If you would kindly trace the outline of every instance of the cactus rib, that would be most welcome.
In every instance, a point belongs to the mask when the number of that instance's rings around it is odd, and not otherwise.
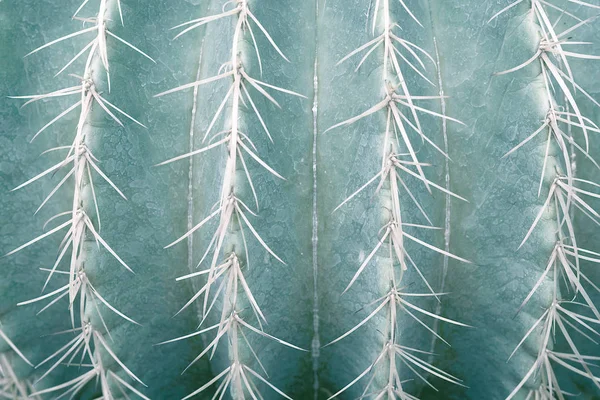
[[[74,140],[71,145],[48,150],[69,150],[63,160],[12,190],[18,190],[53,172],[67,169],[68,171],[35,212],[40,210],[71,176],[74,181],[72,209],[54,216],[48,222],[57,218],[68,217],[67,221],[6,254],[11,255],[28,247],[36,242],[68,228],[59,248],[59,254],[52,269],[41,269],[49,274],[42,290],[44,290],[54,275],[68,275],[68,282],[57,290],[17,304],[24,305],[50,300],[39,312],[44,311],[68,295],[71,324],[73,328],[67,332],[77,334],[67,344],[36,366],[53,363],[35,382],[42,380],[64,362],[69,366],[74,358],[81,357],[81,363],[89,362],[77,378],[35,392],[30,396],[39,396],[47,393],[62,392],[61,396],[69,394],[76,395],[95,379],[100,380],[103,399],[114,399],[113,386],[123,393],[127,390],[144,399],[148,399],[130,384],[105,365],[107,356],[130,378],[143,385],[142,381],[132,372],[125,365],[111,349],[104,337],[111,334],[99,309],[99,302],[120,317],[132,323],[137,323],[110,304],[94,287],[85,270],[86,254],[85,240],[90,237],[100,246],[110,253],[124,268],[133,273],[130,267],[124,262],[99,233],[101,226],[99,208],[94,187],[93,172],[98,175],[126,200],[125,195],[98,166],[99,161],[91,151],[90,117],[93,109],[98,107],[119,125],[124,126],[120,118],[124,117],[139,125],[144,125],[109,101],[96,87],[101,78],[100,72],[105,72],[110,93],[110,81],[107,39],[111,38],[153,61],[147,54],[109,30],[108,25],[110,9],[117,6],[123,23],[120,0],[100,0],[99,8],[95,16],[83,18],[77,16],[89,1],[85,0],[72,17],[94,25],[49,42],[28,53],[26,57],[64,41],[80,35],[95,33],[94,38],[55,75],[60,74],[87,52],[83,75],[74,77],[80,81],[79,85],[44,94],[12,97],[27,100],[25,105],[45,99],[65,96],[80,95],[80,100],[61,113],[37,132],[31,140],[75,109],[80,109]],[[69,271],[62,271],[57,268],[70,249]],[[76,301],[79,300],[79,314],[75,314]],[[94,206],[94,214],[90,209],[90,196]],[[98,322],[92,320],[90,313],[98,317]]]
[[[421,320],[421,316],[427,316],[439,321],[463,326],[467,325],[428,311],[406,300],[412,296],[437,298],[446,293],[437,293],[405,249],[405,238],[444,256],[468,263],[469,261],[421,240],[405,231],[403,227],[408,226],[436,229],[422,207],[405,182],[406,177],[410,176],[420,181],[431,194],[431,187],[464,201],[462,197],[427,179],[423,167],[429,166],[418,159],[415,147],[409,136],[409,131],[416,133],[422,140],[448,159],[448,154],[437,146],[427,135],[421,125],[419,113],[431,115],[444,121],[451,121],[461,124],[458,120],[417,105],[418,100],[443,99],[443,94],[438,96],[412,96],[405,78],[401,61],[428,83],[433,84],[418,68],[425,69],[424,57],[435,63],[430,54],[419,46],[398,36],[394,30],[400,26],[392,21],[389,0],[378,0],[375,4],[373,20],[373,36],[379,21],[384,31],[374,39],[354,50],[340,60],[338,65],[368,49],[357,66],[356,71],[372,53],[383,45],[383,83],[384,99],[359,115],[334,125],[324,132],[349,125],[376,113],[386,112],[386,125],[380,170],[374,177],[343,201],[334,211],[338,209],[372,184],[378,181],[376,194],[386,185],[389,189],[391,206],[389,221],[381,228],[383,232],[376,245],[360,266],[343,293],[350,289],[384,244],[388,244],[392,262],[388,264],[389,292],[376,301],[379,305],[368,316],[348,331],[326,345],[330,345],[350,335],[383,310],[387,311],[387,330],[383,348],[375,360],[356,378],[329,398],[333,398],[344,392],[373,370],[379,364],[387,361],[387,384],[378,389],[372,389],[375,373],[366,384],[362,397],[370,396],[406,399],[417,399],[405,390],[398,368],[400,362],[409,369],[421,380],[435,389],[418,370],[457,385],[463,385],[461,380],[439,369],[418,356],[433,353],[403,346],[396,327],[398,313],[403,311],[435,336],[443,340],[434,330]],[[404,190],[430,225],[423,225],[406,222],[402,210],[402,201],[400,194]],[[401,290],[404,273],[409,267],[415,270],[429,290],[429,293],[410,293]],[[400,1],[402,8],[418,25],[423,26],[404,2]],[[394,265],[396,261],[400,266],[400,272],[395,271]],[[412,57],[414,63],[407,58]]]
[[[209,268],[176,279],[183,280],[207,275],[206,282],[176,314],[180,313],[202,297],[202,318],[197,332],[160,343],[163,344],[185,339],[216,329],[215,337],[183,372],[208,353],[213,357],[221,340],[227,337],[229,344],[229,365],[208,382],[184,398],[184,400],[200,394],[220,381],[214,396],[223,396],[229,390],[233,398],[245,398],[245,392],[254,398],[261,396],[252,378],[258,379],[280,395],[289,399],[287,395],[250,367],[240,356],[240,342],[243,341],[263,371],[267,375],[258,356],[246,337],[244,329],[297,350],[307,351],[264,332],[262,323],[267,321],[244,276],[244,269],[250,269],[250,263],[245,228],[249,230],[252,235],[268,253],[282,264],[286,264],[265,242],[249,220],[247,214],[257,215],[259,207],[258,197],[243,154],[248,156],[275,177],[286,180],[256,154],[256,148],[249,136],[240,130],[240,103],[249,107],[258,119],[262,129],[272,143],[273,139],[249,91],[249,85],[276,106],[282,108],[267,89],[302,98],[307,98],[296,92],[273,85],[253,77],[246,71],[242,57],[244,50],[241,45],[246,30],[250,36],[262,75],[262,62],[252,25],[257,27],[272,47],[284,60],[289,61],[262,24],[252,12],[247,0],[224,3],[222,13],[187,21],[171,29],[185,28],[174,37],[178,38],[201,26],[227,18],[234,18],[235,26],[231,47],[231,57],[214,76],[178,86],[156,95],[158,97],[193,88],[197,96],[197,87],[219,81],[231,79],[231,84],[207,128],[202,141],[204,144],[223,113],[226,105],[230,103],[230,127],[213,135],[206,146],[160,163],[162,165],[192,157],[213,149],[226,147],[227,157],[219,201],[214,205],[214,211],[176,240],[165,247],[170,247],[186,239],[213,219],[218,220],[218,226],[198,266],[202,264],[206,257],[212,252],[212,259]],[[256,210],[252,210],[239,196],[236,173],[241,164],[256,206]],[[225,248],[228,232],[232,226],[239,226],[244,253],[239,255],[235,249],[228,253]],[[240,289],[245,296],[256,319],[258,328],[247,322],[238,303],[238,293]],[[219,324],[200,330],[221,295],[223,304]],[[216,292],[212,292],[214,285],[218,285]],[[224,137],[212,143],[219,136]],[[226,10],[228,4],[233,8]]]
[[[583,282],[598,289],[590,279],[580,270],[580,260],[597,261],[594,253],[578,246],[573,221],[573,212],[578,210],[595,222],[600,215],[586,200],[584,196],[599,197],[579,186],[598,187],[596,183],[576,178],[573,157],[575,149],[594,164],[599,166],[589,153],[589,142],[588,131],[598,131],[597,125],[581,113],[579,105],[574,96],[576,88],[590,97],[575,81],[569,59],[574,58],[593,60],[599,56],[564,50],[567,46],[580,43],[571,40],[570,34],[594,18],[583,20],[552,2],[531,0],[530,13],[539,30],[540,42],[534,55],[522,64],[499,73],[497,75],[513,73],[534,63],[539,63],[542,76],[548,109],[546,117],[539,128],[505,154],[505,157],[518,150],[540,134],[547,133],[545,152],[538,191],[539,197],[547,177],[551,178],[546,198],[519,247],[526,243],[544,215],[549,212],[557,217],[556,242],[543,272],[516,312],[521,311],[542,285],[547,284],[552,285],[552,301],[528,331],[510,355],[509,360],[534,332],[538,330],[542,339],[534,363],[522,379],[508,396],[507,400],[514,398],[529,381],[533,379],[532,388],[528,390],[527,398],[562,399],[568,393],[561,389],[555,370],[556,364],[589,379],[600,389],[600,379],[591,371],[589,361],[596,358],[581,354],[572,336],[572,329],[593,342],[589,334],[598,334],[588,323],[600,323],[600,314]],[[553,9],[578,21],[561,32],[557,32],[547,10]],[[589,317],[587,313],[572,311],[568,305],[576,300],[566,300],[573,296],[562,291],[560,285],[560,275],[565,279],[567,290],[571,289],[591,313]],[[550,173],[548,169],[550,146],[556,146],[560,152],[559,162]],[[555,329],[568,344],[569,352],[564,353],[553,351],[556,340]],[[585,145],[581,146],[575,141],[571,128],[579,128]],[[491,18],[496,18],[522,1],[518,1],[505,8]],[[580,5],[594,8],[595,6],[581,2],[575,2]]]

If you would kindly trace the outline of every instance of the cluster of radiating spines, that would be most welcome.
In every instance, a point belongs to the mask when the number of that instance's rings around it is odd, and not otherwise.
[[[57,225],[41,235],[11,251],[8,255],[18,252],[47,237],[66,230],[59,247],[58,255],[51,268],[40,268],[49,275],[43,287],[43,292],[53,276],[64,277],[64,285],[53,291],[17,304],[22,305],[46,301],[47,303],[38,313],[42,312],[64,298],[68,298],[72,329],[57,333],[75,335],[68,343],[36,366],[51,365],[35,383],[46,377],[60,365],[74,366],[84,373],[74,379],[39,391],[33,394],[60,393],[59,397],[68,396],[75,397],[89,382],[100,381],[103,399],[112,399],[128,392],[135,394],[142,398],[147,398],[112,369],[119,368],[132,379],[143,384],[121,361],[108,345],[105,335],[111,336],[100,310],[101,304],[119,316],[133,323],[137,323],[119,311],[100,295],[87,276],[85,267],[86,239],[93,239],[99,248],[103,247],[128,271],[133,272],[100,235],[100,214],[94,186],[94,174],[108,183],[122,198],[126,197],[99,167],[99,161],[88,146],[89,122],[90,114],[97,106],[122,127],[121,117],[125,117],[142,126],[140,122],[107,100],[95,85],[104,71],[110,91],[110,79],[107,42],[113,40],[124,44],[153,61],[149,56],[108,29],[107,22],[111,7],[117,7],[122,20],[120,0],[99,0],[99,8],[95,17],[80,17],[79,14],[90,0],[85,0],[72,17],[83,22],[83,29],[50,42],[30,52],[27,56],[71,38],[82,35],[92,35],[92,39],[57,74],[61,73],[87,53],[82,76],[71,74],[80,84],[49,93],[14,97],[28,100],[24,105],[46,99],[78,95],[80,99],[42,127],[31,140],[78,108],[79,114],[72,144],[47,149],[44,153],[59,151],[67,153],[62,160],[14,189],[18,190],[50,174],[62,173],[63,177],[37,209],[36,214],[71,178],[73,195],[73,201],[69,209],[50,218],[44,225]],[[94,326],[89,315],[96,315],[102,326]],[[112,358],[110,368],[104,365],[105,354]],[[69,266],[67,270],[58,269],[64,259]],[[91,211],[89,205],[89,193],[94,205]],[[112,393],[118,389],[119,393]]]
[[[600,196],[592,190],[599,188],[600,184],[576,177],[573,162],[575,152],[582,155],[600,169],[597,163],[589,153],[589,132],[600,132],[599,128],[592,120],[582,115],[575,94],[582,94],[595,104],[600,106],[575,80],[569,62],[570,58],[589,59],[600,59],[600,56],[566,50],[574,46],[582,46],[590,43],[571,40],[571,34],[595,18],[582,19],[565,9],[548,1],[531,0],[531,14],[539,29],[540,39],[538,48],[532,57],[525,62],[500,74],[510,73],[535,63],[539,63],[547,97],[548,111],[540,127],[506,154],[511,154],[541,134],[545,136],[545,152],[538,190],[539,197],[545,182],[550,182],[546,199],[519,247],[524,246],[545,213],[552,213],[557,220],[556,242],[543,272],[519,308],[519,313],[541,286],[551,284],[552,302],[530,328],[511,354],[509,360],[530,336],[537,335],[541,341],[534,364],[506,399],[513,399],[529,381],[534,388],[527,393],[527,399],[561,399],[572,394],[562,390],[555,371],[557,365],[589,379],[600,389],[600,377],[593,373],[593,361],[599,361],[600,357],[582,355],[577,347],[577,341],[585,339],[597,343],[594,337],[600,335],[594,324],[600,324],[600,313],[587,291],[591,288],[600,291],[597,285],[584,274],[580,267],[581,260],[600,264],[600,254],[578,246],[574,224],[574,215],[579,212],[600,225],[600,214],[587,202],[586,198]],[[552,351],[557,336],[563,338],[569,350],[564,353]],[[548,168],[551,146],[559,150],[558,163],[552,168]],[[562,32],[557,32],[558,20],[569,19],[574,23]],[[492,17],[490,21],[523,1],[519,0],[509,5]],[[600,7],[577,0],[568,0],[576,5],[598,9]],[[563,283],[567,293],[561,293],[561,280]]]
[[[7,400],[23,400],[31,398],[37,400],[41,398],[36,395],[30,396],[35,390],[30,382],[23,380],[18,377],[13,369],[12,364],[6,354],[0,354],[0,399]]]
[[[269,382],[267,373],[245,334],[250,332],[276,341],[293,349],[304,350],[298,347],[265,333],[262,326],[266,318],[254,297],[244,275],[250,267],[249,253],[246,240],[248,230],[266,251],[281,263],[286,264],[263,240],[248,218],[248,213],[256,217],[258,210],[258,198],[246,161],[247,155],[277,178],[285,179],[257,155],[257,149],[250,137],[251,132],[242,132],[240,128],[240,115],[243,106],[255,114],[269,140],[274,141],[251,95],[251,88],[280,108],[279,104],[267,90],[269,89],[300,97],[305,97],[295,92],[272,85],[250,76],[246,70],[241,57],[244,51],[241,45],[247,31],[252,41],[262,76],[262,61],[253,30],[257,28],[281,56],[288,61],[268,32],[252,12],[247,0],[237,0],[225,2],[220,14],[195,19],[172,28],[181,29],[176,38],[210,22],[230,17],[236,19],[231,48],[231,59],[220,67],[217,75],[177,87],[156,95],[161,96],[218,81],[231,81],[230,85],[204,134],[203,141],[206,146],[165,161],[161,165],[188,158],[218,147],[226,148],[227,156],[220,195],[209,215],[168,246],[172,246],[182,241],[213,220],[217,222],[217,228],[196,268],[200,268],[208,257],[211,265],[207,268],[181,277],[177,281],[205,276],[205,283],[181,309],[178,314],[202,297],[202,320],[194,333],[161,343],[170,343],[212,331],[216,332],[214,338],[186,369],[208,353],[213,357],[219,344],[226,338],[229,346],[229,366],[185,398],[196,396],[219,382],[213,398],[223,398],[228,390],[234,398],[262,398],[254,382],[257,378],[283,397],[290,398]],[[236,173],[242,169],[251,190],[256,210],[249,207],[239,195]],[[220,298],[222,306],[218,323],[204,329],[204,323]],[[243,360],[239,353],[242,345],[249,349],[263,373],[257,372],[248,365],[249,360]],[[240,234],[243,249],[225,250],[228,237],[233,230]],[[258,326],[248,323],[243,308],[245,303],[249,304]],[[221,119],[229,121],[226,130],[212,133],[215,126]],[[229,103],[230,115],[225,116],[223,111]],[[241,296],[245,297],[245,302],[238,301]]]
[[[19,378],[14,371],[12,363],[9,358],[8,352],[0,353],[0,399],[12,400],[15,399],[19,400],[28,398],[35,391],[30,382]],[[33,367],[33,365],[6,334],[0,328],[0,343],[6,343],[9,349],[28,365]]]
[[[359,267],[344,292],[348,291],[384,245],[389,247],[389,260],[385,263],[388,270],[382,274],[389,277],[389,291],[368,306],[377,306],[369,315],[347,332],[325,346],[330,345],[353,333],[384,310],[387,314],[385,337],[381,351],[373,362],[358,376],[330,398],[338,396],[370,373],[371,377],[365,386],[361,398],[417,399],[414,395],[407,393],[403,387],[406,380],[401,379],[398,367],[404,365],[426,384],[435,389],[425,376],[429,374],[457,385],[462,385],[461,380],[436,367],[424,359],[433,353],[403,345],[401,336],[397,330],[397,318],[400,313],[405,313],[442,341],[447,342],[421,318],[426,317],[462,326],[467,325],[441,316],[415,305],[411,298],[420,297],[435,297],[439,302],[439,296],[446,294],[434,290],[417,264],[409,254],[405,245],[407,240],[416,243],[442,255],[464,262],[468,261],[430,244],[406,231],[406,227],[421,229],[437,229],[407,184],[408,179],[417,179],[430,193],[433,188],[464,201],[465,199],[428,179],[423,169],[430,164],[423,163],[418,157],[413,142],[415,135],[444,156],[449,157],[426,133],[421,124],[419,114],[427,114],[449,121],[462,122],[416,104],[421,100],[441,100],[442,96],[416,96],[411,94],[405,78],[406,67],[434,86],[426,76],[426,58],[435,64],[435,60],[421,47],[400,37],[395,32],[401,27],[392,21],[389,0],[376,0],[373,19],[373,36],[378,25],[382,26],[383,32],[374,39],[356,49],[342,59],[340,63],[360,53],[365,52],[356,69],[377,49],[383,45],[383,85],[385,96],[383,100],[359,115],[330,127],[326,132],[337,127],[346,126],[376,113],[386,113],[386,125],[382,149],[381,168],[372,178],[340,204],[336,210],[374,183],[378,182],[375,192],[379,194],[382,188],[389,189],[381,197],[381,202],[391,202],[388,222],[381,228],[377,244]],[[421,278],[429,291],[425,293],[411,293],[402,289],[408,283],[403,280],[405,271],[413,269]],[[426,223],[420,224],[409,220],[403,213],[405,201],[413,201]],[[374,370],[387,370],[387,384],[382,388],[372,388],[375,377]],[[421,24],[404,2],[400,0],[402,8],[416,23]]]

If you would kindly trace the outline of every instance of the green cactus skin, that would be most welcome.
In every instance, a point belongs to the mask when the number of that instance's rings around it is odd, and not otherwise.
[[[598,372],[599,272],[597,162],[600,109],[595,66],[600,50],[596,19],[600,5],[578,0],[475,0],[243,0],[177,1],[103,0],[52,2],[0,0],[0,191],[0,278],[0,399],[119,398],[470,399],[594,399],[600,395]],[[81,34],[44,46],[82,29]],[[80,98],[84,107],[68,109]],[[58,258],[57,270],[44,285]],[[79,58],[60,71],[83,48]],[[59,114],[61,118],[35,135]]]

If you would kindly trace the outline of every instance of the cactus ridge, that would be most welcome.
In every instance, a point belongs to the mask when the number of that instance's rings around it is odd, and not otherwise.
[[[579,211],[596,223],[600,215],[588,202],[585,197],[599,197],[588,188],[600,187],[597,183],[576,177],[575,151],[600,168],[590,153],[588,132],[600,132],[596,124],[582,114],[574,93],[579,92],[600,106],[583,88],[576,83],[569,59],[576,58],[588,60],[600,60],[600,56],[570,51],[571,46],[585,44],[571,39],[578,29],[597,17],[582,19],[553,2],[531,0],[530,17],[537,26],[540,38],[537,50],[528,60],[514,67],[495,74],[501,75],[514,73],[533,64],[539,64],[546,97],[547,113],[540,127],[506,153],[504,158],[512,154],[541,134],[546,134],[544,159],[538,187],[538,198],[543,193],[544,183],[548,184],[547,194],[543,204],[521,243],[519,249],[527,242],[544,216],[550,213],[556,216],[556,242],[541,275],[518,309],[518,314],[543,285],[552,285],[552,301],[526,333],[510,355],[509,361],[535,331],[542,338],[534,363],[512,392],[508,395],[507,400],[514,398],[528,382],[533,381],[527,395],[527,399],[561,399],[570,394],[561,388],[554,368],[558,365],[589,379],[600,389],[600,378],[590,370],[591,362],[599,357],[582,355],[573,336],[574,331],[595,343],[591,336],[599,334],[589,323],[600,323],[600,314],[589,293],[588,285],[598,291],[598,286],[581,271],[580,260],[599,262],[597,253],[578,246],[574,223],[574,212]],[[569,18],[575,22],[560,33],[555,29],[557,20],[553,23],[548,10],[555,10],[561,13],[559,18]],[[557,333],[568,343],[568,352],[553,351]],[[559,149],[559,164],[551,168],[549,164],[550,150],[553,146]],[[492,16],[490,22],[524,1],[518,0]],[[577,143],[573,134],[575,128],[580,128],[584,147]],[[570,0],[571,3],[590,8],[600,7],[580,1]],[[565,283],[566,293],[560,287],[561,276]],[[584,306],[588,311],[579,311],[576,305]]]
[[[51,365],[34,383],[41,381],[63,363],[72,367],[78,366],[82,373],[75,378],[31,393],[34,397],[49,393],[60,393],[59,397],[67,395],[75,396],[96,379],[100,380],[103,399],[115,399],[115,390],[124,393],[128,391],[144,399],[148,398],[115,372],[120,371],[136,382],[146,386],[115,354],[106,340],[111,334],[100,310],[101,304],[120,317],[134,324],[139,324],[113,306],[97,291],[86,273],[86,239],[92,238],[98,246],[104,248],[128,271],[134,272],[100,235],[101,223],[93,176],[94,172],[107,183],[126,201],[125,195],[99,167],[99,160],[92,154],[90,120],[92,111],[98,107],[120,126],[124,126],[120,118],[124,117],[139,125],[143,124],[109,101],[98,87],[101,82],[101,72],[105,73],[109,94],[110,90],[109,60],[107,40],[113,40],[130,48],[150,60],[155,61],[136,47],[110,30],[108,26],[112,9],[116,4],[122,25],[124,24],[120,1],[100,0],[98,10],[93,18],[78,16],[89,1],[85,0],[71,17],[91,26],[51,41],[28,53],[26,57],[64,41],[82,35],[94,34],[93,39],[74,57],[57,72],[56,76],[68,69],[72,64],[87,53],[83,74],[71,76],[80,81],[78,85],[43,94],[16,96],[11,98],[27,100],[24,105],[47,99],[76,95],[81,98],[45,125],[32,137],[31,142],[48,128],[74,110],[79,110],[78,122],[72,144],[48,149],[44,153],[68,150],[63,160],[13,189],[19,190],[52,173],[67,170],[64,176],[36,210],[36,214],[63,186],[72,176],[73,184],[73,200],[71,210],[60,213],[50,218],[44,225],[67,218],[64,222],[6,254],[12,255],[47,237],[66,230],[59,248],[59,253],[51,269],[40,268],[48,274],[42,293],[46,288],[53,276],[66,277],[66,284],[53,291],[17,304],[19,306],[49,301],[37,314],[44,311],[68,295],[70,317],[72,329],[54,334],[76,334],[65,345],[38,364],[36,368],[46,365]],[[65,257],[70,248],[69,270],[65,271],[58,269]],[[94,208],[90,209],[90,196]],[[77,358],[82,360],[78,363],[72,362]],[[79,310],[76,314],[77,302]]]
[[[417,399],[405,390],[398,366],[401,362],[426,384],[437,390],[421,373],[425,373],[458,385],[463,385],[462,380],[432,365],[425,357],[434,353],[401,345],[401,335],[397,332],[398,314],[404,312],[436,337],[448,344],[438,333],[423,321],[423,317],[465,327],[469,325],[442,316],[417,306],[410,301],[410,297],[433,297],[437,299],[446,294],[435,291],[405,247],[405,238],[430,250],[465,263],[469,261],[407,233],[405,226],[420,229],[441,229],[435,227],[422,206],[407,185],[406,180],[413,178],[421,182],[430,194],[433,188],[463,201],[468,200],[426,178],[424,168],[431,165],[420,161],[409,134],[414,133],[445,158],[449,159],[448,154],[431,139],[421,125],[420,114],[431,115],[442,120],[465,125],[461,121],[416,104],[423,100],[443,100],[445,96],[412,95],[404,76],[406,72],[400,65],[406,65],[420,77],[430,84],[436,86],[425,74],[427,61],[435,66],[436,60],[423,48],[399,36],[400,25],[392,20],[389,0],[377,0],[373,9],[372,33],[374,37],[379,24],[382,32],[370,41],[354,50],[340,60],[338,65],[364,52],[355,70],[359,69],[366,59],[383,46],[383,77],[382,84],[383,100],[360,114],[330,127],[325,132],[349,125],[377,113],[386,113],[386,122],[380,170],[373,177],[336,207],[336,211],[372,184],[378,182],[375,193],[391,204],[388,221],[380,230],[377,244],[364,260],[343,292],[347,292],[359,278],[384,244],[389,248],[389,260],[382,265],[389,280],[389,291],[367,307],[378,305],[369,315],[345,333],[324,346],[329,346],[343,339],[357,330],[381,312],[386,311],[387,330],[381,351],[370,365],[353,380],[328,399],[336,398],[370,373],[371,377],[365,387],[361,397],[369,396],[408,399]],[[414,293],[404,290],[403,276],[409,268],[414,269],[430,291],[425,293]],[[427,224],[409,222],[402,211],[403,198],[402,191],[414,203]],[[383,368],[384,363],[387,372],[386,385],[377,389],[375,382],[377,367]],[[401,7],[415,23],[422,27],[421,22],[404,2],[400,1]]]
[[[196,332],[160,343],[171,343],[211,331],[216,332],[214,337],[186,368],[184,372],[205,355],[213,357],[220,343],[226,338],[229,345],[229,355],[230,365],[205,384],[184,398],[184,400],[200,394],[219,381],[214,396],[222,396],[229,390],[234,398],[245,398],[246,394],[254,398],[261,395],[253,380],[257,379],[285,398],[291,398],[272,384],[263,375],[251,368],[241,357],[242,339],[267,378],[269,376],[247,338],[245,331],[254,333],[300,351],[306,350],[264,332],[262,324],[268,322],[243,274],[251,268],[245,228],[249,230],[252,235],[268,253],[282,264],[287,265],[265,242],[249,220],[248,215],[258,216],[259,200],[244,155],[248,156],[278,179],[285,179],[256,154],[257,149],[249,135],[240,130],[240,109],[243,105],[251,109],[260,122],[262,130],[272,143],[273,139],[258,108],[250,94],[249,87],[254,89],[277,107],[281,106],[268,90],[305,98],[302,94],[273,85],[253,77],[246,71],[243,59],[244,53],[241,43],[247,31],[253,44],[261,76],[263,71],[261,56],[252,26],[256,26],[272,47],[285,61],[289,62],[266,29],[252,12],[247,0],[238,0],[223,3],[222,13],[196,19],[177,25],[171,29],[185,28],[175,35],[175,39],[206,24],[228,18],[234,18],[235,24],[231,47],[231,59],[220,67],[217,75],[179,86],[155,95],[158,97],[223,80],[231,80],[231,84],[206,130],[202,142],[209,141],[206,146],[167,160],[158,165],[163,165],[195,156],[219,147],[225,147],[228,153],[219,200],[214,205],[210,214],[176,240],[165,247],[168,248],[181,242],[215,218],[219,223],[197,267],[198,269],[212,252],[209,268],[178,277],[177,281],[207,276],[204,284],[176,314],[180,313],[202,297],[202,319]],[[238,195],[237,175],[238,161],[242,166],[246,180],[251,190],[256,208],[252,210]],[[225,245],[232,226],[239,227],[244,253],[238,254],[235,249],[227,252]],[[221,296],[223,305],[219,322],[209,327],[201,329]],[[238,301],[240,292],[245,296],[255,317],[258,327],[248,322]],[[209,135],[223,114],[227,104],[230,104],[230,114],[227,118],[231,125],[228,129]]]

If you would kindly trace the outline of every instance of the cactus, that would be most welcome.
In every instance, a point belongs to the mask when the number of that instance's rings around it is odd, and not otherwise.
[[[598,398],[600,391],[598,336],[600,277],[595,269],[600,253],[595,237],[600,223],[598,164],[599,107],[594,70],[600,54],[596,36],[598,3],[578,0],[308,0],[299,2],[270,0],[197,1],[79,0],[54,3],[0,1],[0,71],[2,163],[0,298],[0,398],[307,399],[531,399]]]

